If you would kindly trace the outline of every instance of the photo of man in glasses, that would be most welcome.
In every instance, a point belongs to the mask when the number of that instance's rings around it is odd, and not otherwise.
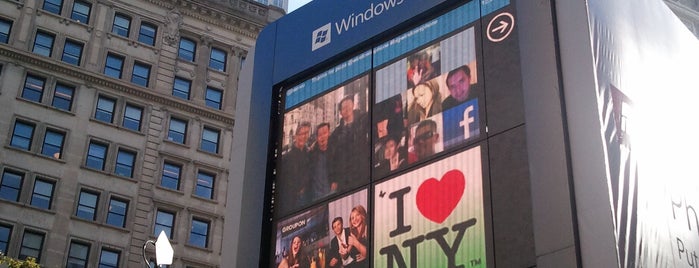
[[[438,128],[436,122],[430,119],[419,122],[415,130],[415,134],[412,142],[413,150],[409,153],[408,160],[409,163],[413,163],[427,159],[439,151],[436,147],[439,141],[439,133],[437,132]]]

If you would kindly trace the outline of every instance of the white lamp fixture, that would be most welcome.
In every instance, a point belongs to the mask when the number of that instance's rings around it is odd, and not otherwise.
[[[156,262],[158,266],[163,265],[171,265],[173,258],[174,254],[174,250],[171,245],[167,236],[162,229],[156,241],[148,240],[144,243],[143,248],[143,256],[145,263],[148,268],[151,268],[146,257],[146,247],[149,243],[155,245],[156,257]]]

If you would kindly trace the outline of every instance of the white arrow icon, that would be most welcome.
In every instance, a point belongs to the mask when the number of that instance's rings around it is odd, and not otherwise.
[[[499,21],[499,26],[491,30],[491,32],[494,32],[499,31],[501,35],[503,33],[504,33],[507,28],[509,25],[510,24],[504,21]]]
[[[494,17],[489,23],[487,27],[488,30],[486,31],[488,39],[493,42],[499,42],[507,38],[511,33],[514,28],[515,22],[514,17],[511,13],[503,12]]]

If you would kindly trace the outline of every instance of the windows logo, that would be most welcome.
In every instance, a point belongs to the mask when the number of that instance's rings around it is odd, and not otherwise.
[[[319,48],[323,47],[331,42],[331,23],[329,23],[323,26],[322,26],[314,31],[313,30],[312,39],[312,51],[314,51]]]

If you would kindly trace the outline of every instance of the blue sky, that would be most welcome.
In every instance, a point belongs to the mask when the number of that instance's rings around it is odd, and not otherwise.
[[[291,12],[296,9],[302,6],[311,1],[312,0],[289,0],[288,11],[289,12]]]

